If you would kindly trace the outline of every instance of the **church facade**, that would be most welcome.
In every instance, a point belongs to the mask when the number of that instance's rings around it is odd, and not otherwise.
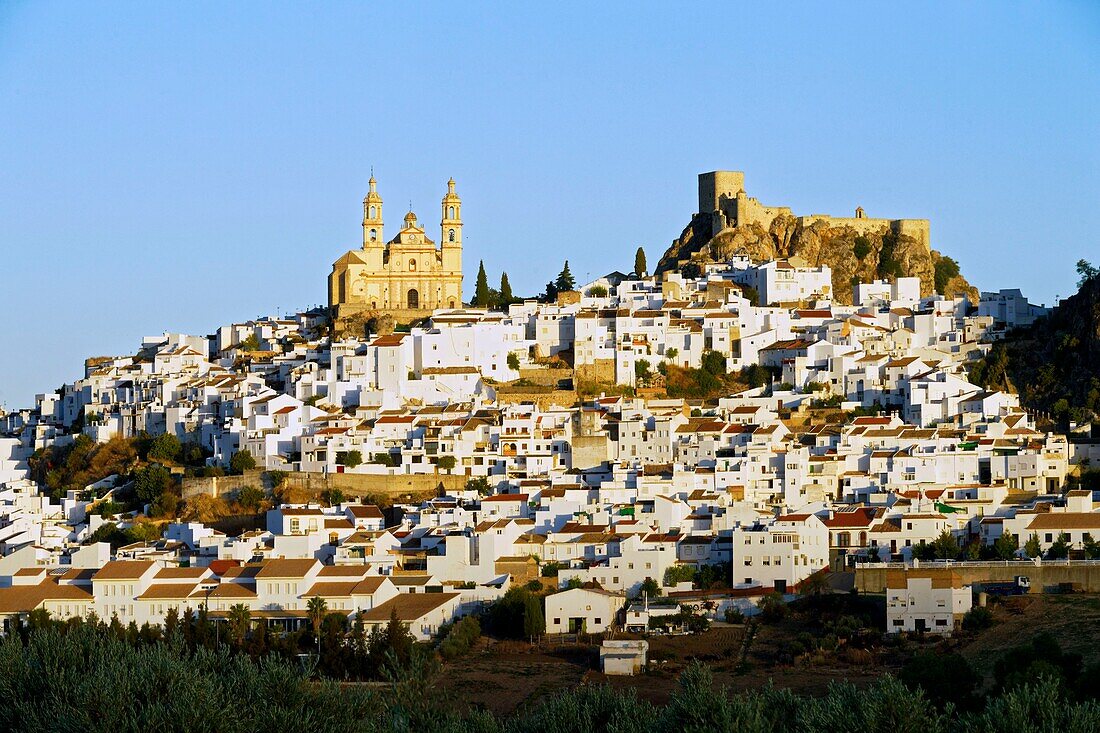
[[[382,199],[377,191],[377,183],[372,175],[369,184],[369,191],[363,202],[363,243],[361,248],[347,252],[334,263],[329,279],[329,303],[334,319],[339,321],[360,313],[390,314],[400,323],[427,316],[437,308],[458,308],[462,306],[462,231],[461,202],[455,191],[454,179],[448,181],[446,195],[442,198],[439,246],[429,238],[413,212],[406,213],[400,232],[387,243],[384,238]]]

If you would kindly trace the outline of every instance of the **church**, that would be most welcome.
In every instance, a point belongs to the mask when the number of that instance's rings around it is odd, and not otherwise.
[[[384,238],[382,200],[377,191],[377,183],[373,175],[369,181],[369,191],[363,202],[363,243],[361,248],[347,252],[334,263],[329,279],[329,302],[334,320],[342,320],[362,312],[392,315],[399,322],[407,322],[429,315],[437,308],[458,308],[462,306],[462,230],[461,201],[455,191],[455,180],[449,179],[441,207],[441,242],[439,246],[427,236],[412,210],[404,216],[402,229],[387,243]]]

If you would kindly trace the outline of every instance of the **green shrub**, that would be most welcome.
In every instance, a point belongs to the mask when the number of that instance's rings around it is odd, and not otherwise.
[[[470,491],[475,491],[482,496],[492,495],[493,489],[489,481],[486,477],[479,476],[468,479],[465,486],[465,490]]]
[[[946,289],[949,282],[960,274],[960,269],[958,264],[952,257],[941,257],[936,263],[934,267],[934,284],[936,292],[946,296]]]
[[[789,613],[789,608],[781,594],[774,592],[762,597],[758,602],[758,606],[761,618],[764,622],[773,623],[784,619]]]
[[[682,582],[689,582],[693,581],[696,573],[695,567],[690,565],[674,565],[668,567],[665,572],[663,580],[663,584],[670,587]]]
[[[361,451],[355,449],[347,451],[338,451],[335,459],[337,464],[350,468],[355,468],[363,463],[363,457]]]
[[[853,252],[858,260],[863,260],[871,251],[871,243],[870,239],[863,235],[855,236],[853,247]]]
[[[177,516],[179,506],[181,502],[181,498],[170,489],[162,492],[152,503],[150,509],[150,513],[153,517],[162,518],[173,518]]]
[[[255,459],[247,448],[234,453],[230,460],[230,469],[233,474],[243,474],[245,471],[254,469],[257,465]]]
[[[154,463],[141,469],[135,474],[134,483],[134,492],[140,502],[144,503],[151,503],[159,496],[174,485],[174,480],[169,470],[162,465]]]
[[[994,620],[992,611],[988,608],[979,606],[972,608],[965,613],[962,622],[962,628],[967,631],[978,631],[986,629],[993,625]]]
[[[595,285],[589,289],[587,295],[594,298],[605,298],[608,294],[608,289],[601,285]]]
[[[164,433],[152,439],[147,456],[150,460],[175,462],[179,460],[183,451],[182,445],[178,438],[172,433]]]
[[[238,504],[245,509],[253,511],[258,511],[265,496],[263,490],[252,486],[244,486],[238,490],[236,499]]]
[[[450,626],[439,646],[438,650],[443,658],[447,660],[453,660],[466,654],[481,636],[481,627],[477,618],[473,616],[466,616]]]
[[[125,511],[125,507],[120,503],[113,500],[106,500],[100,502],[89,510],[87,513],[106,517],[119,514]]]
[[[739,609],[733,606],[728,606],[723,613],[725,622],[729,624],[743,624],[746,618],[743,612]]]

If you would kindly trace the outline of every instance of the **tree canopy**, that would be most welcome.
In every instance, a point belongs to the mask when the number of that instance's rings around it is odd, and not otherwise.
[[[492,306],[491,292],[488,283],[484,263],[483,261],[480,262],[475,287],[475,295],[472,304],[477,307],[488,308]]]
[[[570,291],[575,289],[575,280],[573,275],[570,270],[568,260],[566,260],[563,268],[554,282],[555,287],[557,292]]]

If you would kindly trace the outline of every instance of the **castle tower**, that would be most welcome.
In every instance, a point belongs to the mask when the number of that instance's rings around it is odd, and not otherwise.
[[[443,197],[441,207],[441,245],[442,267],[445,272],[461,272],[462,233],[461,202],[455,191],[455,182],[452,177],[448,182],[448,193]]]

